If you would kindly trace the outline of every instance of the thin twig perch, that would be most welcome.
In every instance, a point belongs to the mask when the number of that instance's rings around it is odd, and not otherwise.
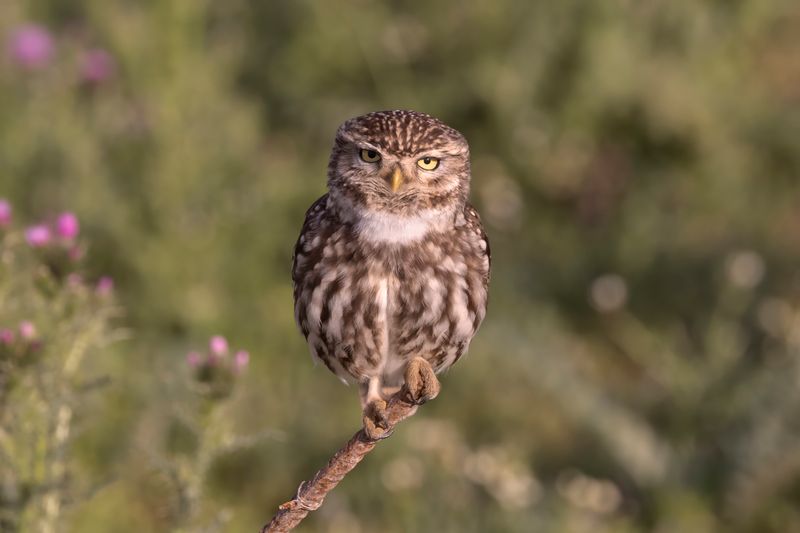
[[[261,529],[261,533],[283,533],[293,529],[312,511],[320,507],[325,497],[375,446],[379,441],[368,438],[362,429],[355,433],[345,445],[335,453],[325,466],[318,471],[311,481],[301,483],[294,498],[280,506],[278,511],[269,523]],[[415,413],[417,406],[409,400],[409,392],[404,384],[401,390],[392,396],[387,404],[386,412],[388,421],[387,436],[392,432],[396,424]]]

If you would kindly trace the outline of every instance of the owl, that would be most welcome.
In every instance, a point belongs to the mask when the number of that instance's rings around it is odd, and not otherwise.
[[[414,111],[396,110],[369,113],[346,121],[337,131],[327,171],[328,192],[310,206],[294,251],[292,273],[296,321],[314,356],[345,382],[358,384],[363,414],[364,431],[371,440],[386,436],[386,400],[406,383],[410,402],[421,404],[439,394],[438,374],[453,365],[466,351],[486,313],[490,270],[490,247],[477,212],[468,202],[470,179],[469,147],[464,135],[434,117]]]

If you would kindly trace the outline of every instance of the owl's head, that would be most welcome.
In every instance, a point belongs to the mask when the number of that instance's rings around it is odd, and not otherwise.
[[[347,204],[362,212],[379,212],[411,216],[420,212],[452,212],[463,206],[469,193],[470,168],[468,143],[462,134],[434,117],[414,111],[395,110],[369,113],[349,120],[340,126],[337,132],[328,170],[328,184],[332,199],[341,204]]]

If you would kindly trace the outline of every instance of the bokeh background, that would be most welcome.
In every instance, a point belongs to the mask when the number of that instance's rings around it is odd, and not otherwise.
[[[793,532],[800,531],[800,8],[793,0],[511,1],[342,2],[5,0],[0,5],[0,194],[14,210],[3,229],[0,326],[32,321],[37,329],[36,360],[1,370],[0,517],[3,531],[256,531],[360,424],[357,393],[314,365],[293,322],[289,258],[306,209],[325,189],[325,167],[336,126],[349,117],[378,109],[411,108],[438,116],[467,136],[473,153],[473,200],[483,215],[494,257],[490,312],[467,357],[443,377],[443,393],[377,448],[298,530],[328,532]],[[67,212],[77,215],[81,234],[62,235],[56,244],[32,241],[25,228]],[[231,353],[212,345],[228,363],[205,359],[210,336],[227,337]],[[61,256],[79,238],[82,259]],[[248,350],[251,358],[229,363],[238,349]]]

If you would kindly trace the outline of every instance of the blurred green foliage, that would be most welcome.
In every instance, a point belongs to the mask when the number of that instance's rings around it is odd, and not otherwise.
[[[95,482],[89,473],[74,467],[72,444],[75,436],[89,422],[101,399],[98,391],[106,384],[114,367],[101,357],[105,349],[120,332],[113,332],[110,323],[116,312],[110,292],[95,289],[84,281],[77,269],[78,260],[70,259],[67,246],[75,244],[72,238],[44,246],[28,246],[20,233],[0,223],[0,345],[0,507],[0,531],[26,530],[48,532],[57,531],[63,506],[76,498],[85,497],[92,492]]]
[[[432,113],[465,133],[473,150],[473,196],[492,240],[494,268],[490,313],[468,356],[443,378],[443,393],[373,453],[299,529],[306,531],[800,532],[800,7],[790,0],[515,1],[315,2],[165,2],[13,0],[0,3],[0,36],[32,21],[52,32],[54,51],[47,65],[27,69],[7,53],[0,61],[0,197],[11,199],[18,220],[36,220],[70,208],[79,215],[89,244],[87,272],[113,275],[131,339],[105,349],[111,383],[70,447],[75,475],[102,488],[65,506],[61,528],[66,531],[255,531],[360,423],[356,394],[311,361],[293,323],[289,259],[305,208],[324,191],[325,166],[335,127],[346,118],[377,109],[410,108]],[[210,408],[194,389],[183,355],[217,332],[250,349],[254,360],[230,398]],[[116,68],[103,80],[87,80],[81,65],[89,48],[108,50]],[[1,311],[21,304],[4,298]]]

